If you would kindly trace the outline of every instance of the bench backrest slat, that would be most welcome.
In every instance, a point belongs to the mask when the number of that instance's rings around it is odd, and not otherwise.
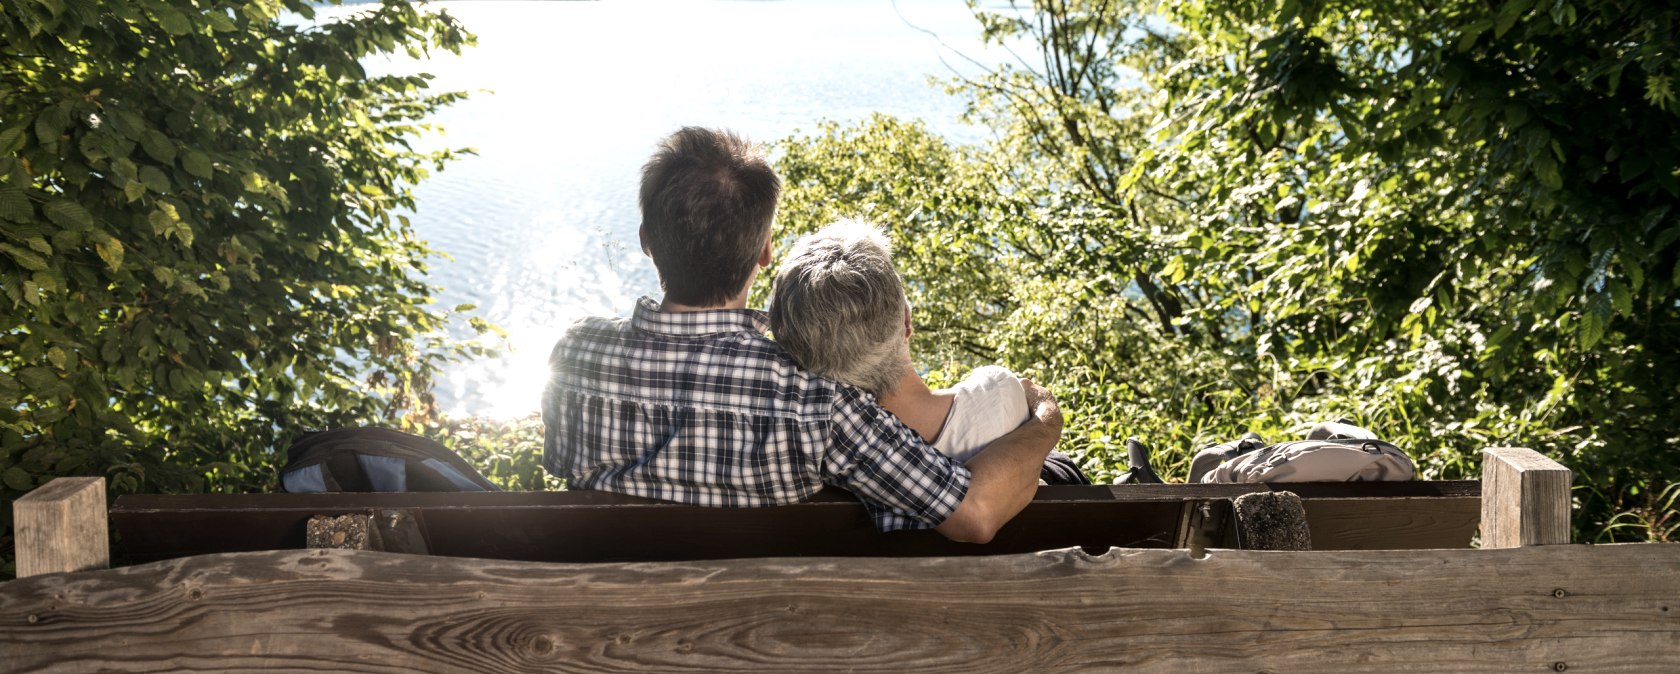
[[[111,512],[123,559],[139,562],[209,553],[302,548],[309,517],[403,509],[417,522],[433,555],[568,562],[669,561],[794,556],[937,556],[1016,553],[1078,546],[1092,549],[1183,547],[1191,508],[1257,491],[1290,490],[1303,497],[1315,549],[1415,549],[1467,547],[1479,519],[1480,485],[1475,480],[1395,483],[1318,483],[1283,485],[1133,485],[1041,488],[1035,500],[987,546],[952,543],[933,531],[877,533],[855,497],[828,489],[809,502],[772,508],[719,509],[658,502],[602,492],[136,495],[119,497]]]

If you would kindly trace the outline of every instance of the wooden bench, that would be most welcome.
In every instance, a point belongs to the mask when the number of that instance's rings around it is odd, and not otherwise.
[[[383,526],[388,549],[449,556],[556,562],[668,561],[790,556],[889,557],[1006,554],[1072,547],[1091,549],[1239,547],[1231,501],[1245,494],[1268,491],[1265,485],[1163,485],[1041,487],[1035,500],[988,545],[957,544],[930,530],[879,534],[860,503],[845,492],[825,491],[809,502],[772,508],[720,509],[657,502],[601,492],[333,494],[266,494],[120,497],[110,514],[125,559],[136,562],[212,553],[305,548],[306,523],[314,516],[360,514]],[[1468,547],[1480,517],[1480,484],[1472,481],[1357,484],[1345,483],[1278,485],[1303,497],[1315,549],[1403,549]],[[417,535],[390,546],[391,520],[411,522]]]
[[[1218,549],[1232,520],[1224,508],[1247,487],[1175,485],[1048,489],[990,546],[957,545],[925,533],[876,534],[858,504],[835,494],[798,506],[753,510],[708,510],[587,493],[123,497],[109,516],[121,535],[123,556],[160,561],[106,571],[53,573],[42,560],[91,565],[92,530],[106,522],[101,481],[54,483],[17,502],[20,570],[44,574],[0,584],[0,660],[8,670],[317,669],[340,671],[736,671],[1046,671],[1129,668],[1151,671],[1669,671],[1680,658],[1680,545],[1577,546],[1568,544],[1568,471],[1526,449],[1489,450],[1482,482],[1287,486],[1301,494],[1316,550],[1289,552]],[[430,555],[300,548],[304,522],[313,515],[352,514],[377,519],[396,513],[396,545],[425,545]],[[1465,548],[1479,518],[1483,550]],[[564,564],[535,560],[622,560]],[[1371,549],[1440,545],[1457,549]]]

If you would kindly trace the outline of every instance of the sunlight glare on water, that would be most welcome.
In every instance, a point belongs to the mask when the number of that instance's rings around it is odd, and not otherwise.
[[[930,76],[948,79],[961,54],[991,63],[978,40],[979,26],[960,0],[800,0],[765,2],[672,0],[644,2],[441,2],[430,6],[447,10],[478,36],[479,45],[458,57],[445,54],[420,62],[369,63],[373,70],[422,71],[435,74],[434,91],[471,90],[471,98],[436,115],[447,134],[425,143],[477,149],[478,155],[462,159],[418,187],[413,225],[421,237],[454,259],[433,262],[430,280],[442,287],[439,305],[476,304],[476,314],[508,330],[511,352],[498,359],[455,365],[445,372],[435,392],[446,411],[507,418],[535,412],[547,371],[546,354],[571,322],[588,315],[627,316],[639,295],[660,296],[653,265],[639,251],[638,170],[657,140],[683,125],[727,127],[760,141],[776,141],[824,120],[857,121],[875,112],[920,120],[957,141],[974,141],[979,133],[956,120],[964,105],[928,83]]]

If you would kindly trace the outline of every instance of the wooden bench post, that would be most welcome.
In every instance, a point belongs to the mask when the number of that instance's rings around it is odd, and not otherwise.
[[[109,546],[105,481],[99,477],[59,477],[21,497],[13,504],[16,569],[18,578],[46,574],[109,568]]]
[[[1482,500],[1481,548],[1485,549],[1567,544],[1571,543],[1571,471],[1564,466],[1530,449],[1510,447],[1484,449]]]

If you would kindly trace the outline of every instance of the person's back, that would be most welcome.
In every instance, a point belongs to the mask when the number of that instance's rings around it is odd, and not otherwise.
[[[595,489],[709,506],[762,506],[800,502],[827,483],[865,492],[884,491],[875,483],[881,471],[920,475],[932,504],[903,502],[899,513],[878,512],[883,527],[904,528],[930,507],[955,506],[968,477],[926,456],[875,451],[882,447],[913,442],[913,435],[857,390],[801,369],[779,345],[763,336],[764,314],[745,309],[681,313],[660,312],[656,303],[644,298],[631,319],[585,319],[573,327],[551,355],[551,377],[543,405],[547,430],[545,465],[576,489]],[[889,494],[876,500],[890,504],[903,500]]]

